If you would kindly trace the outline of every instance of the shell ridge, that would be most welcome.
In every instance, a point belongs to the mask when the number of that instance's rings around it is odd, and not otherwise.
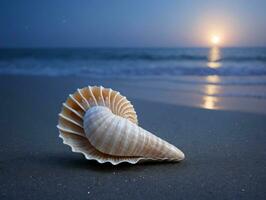
[[[63,103],[64,108],[68,109],[70,111],[76,115],[77,116],[81,118],[82,120],[83,118],[83,116],[75,110],[69,106],[65,103]]]
[[[92,145],[97,149],[98,149],[95,144],[95,143],[98,144],[97,141],[98,139],[99,141],[99,138],[103,138],[103,136],[101,135],[96,135],[99,137],[97,138],[96,139],[95,134],[97,134],[97,129],[98,130],[104,126],[105,126],[105,124],[111,117],[110,115],[106,115],[106,116],[101,118],[97,121],[97,125],[95,125],[90,128],[89,129],[90,134],[87,136]],[[96,122],[95,120],[94,124]]]
[[[118,121],[118,129],[116,129],[116,133],[114,137],[113,136],[113,141],[114,141],[111,145],[110,150],[110,154],[115,155],[120,155],[117,152],[117,148],[122,147],[118,145],[120,145],[120,140],[121,142],[123,132],[122,131],[123,129],[126,125],[125,120],[127,119],[121,118],[118,116],[117,115]]]
[[[79,124],[82,125],[83,123],[83,118],[82,118],[78,116],[74,113],[70,111],[63,106],[62,105],[62,109],[60,115],[59,113],[59,118],[61,114],[63,116],[61,117],[69,118],[69,119],[74,121],[74,122]]]
[[[63,118],[62,119],[60,116],[58,125],[67,129],[72,129],[73,131],[80,132],[84,132],[83,128],[80,127],[76,125],[71,123],[71,122],[68,121]]]
[[[129,155],[135,155],[132,153],[134,153],[137,142],[136,138],[138,137],[138,132],[135,133],[137,134],[132,134],[132,136],[131,140],[133,141],[132,144],[130,144],[128,152]],[[135,129],[136,127],[136,125],[134,124],[132,124],[133,127],[131,128]],[[129,136],[130,136],[132,132],[129,132]]]
[[[112,158],[109,159],[111,160],[105,159],[100,159],[100,160],[95,157],[89,156],[82,151],[80,150],[73,149],[73,147],[69,144],[64,141],[64,137],[61,136],[63,135],[59,135],[60,138],[63,139],[63,143],[69,146],[73,152],[77,152],[83,154],[86,159],[90,160],[94,160],[101,164],[104,163],[110,163],[114,165],[120,164],[121,163],[125,163],[136,164],[137,162],[146,161],[158,161],[154,158],[136,157],[132,156],[128,157],[121,157],[120,156],[121,160],[117,162],[113,162]],[[165,160],[176,161],[176,160],[165,158],[159,158],[158,160],[161,161],[159,160],[163,161]],[[128,159],[123,159],[123,158],[127,158]]]
[[[130,146],[128,138],[129,134],[132,129],[133,125],[132,127],[132,123],[127,123],[128,126],[126,127],[125,131],[124,135],[125,134],[124,138],[125,142],[121,145],[123,145],[121,149],[122,149],[121,153],[122,155],[126,153],[125,152],[129,149],[129,144]]]
[[[164,158],[167,154],[165,153],[168,152],[167,147],[167,143],[165,143],[165,141],[161,139],[160,141],[160,145],[159,149],[160,153],[160,157]]]
[[[117,101],[116,109],[116,113],[120,114],[118,113],[120,113],[119,110],[120,112],[120,107],[121,105],[120,104],[127,99],[125,97],[121,97],[123,98],[119,99],[118,103]]]
[[[112,154],[107,153],[107,151],[109,148],[112,142],[111,138],[110,140],[110,136],[107,132],[104,137],[104,141],[103,139],[100,145],[99,143],[97,147],[94,148],[96,148],[100,151],[107,154],[112,155]],[[114,130],[115,130],[115,129],[117,126],[119,122],[117,119],[118,118],[114,118],[112,126],[110,127],[109,128],[108,132],[110,132]]]
[[[121,112],[124,113],[125,110],[128,109],[132,108],[133,106],[131,104],[127,104],[129,105],[125,106]]]
[[[129,115],[125,115],[129,120],[135,123],[136,124],[138,124],[138,120],[137,122],[136,119],[133,117]],[[130,120],[130,119],[131,119],[132,120]]]
[[[131,110],[127,110],[124,114],[126,115],[127,114],[137,114],[135,112]]]
[[[158,139],[159,143],[157,147],[158,149],[158,157],[163,157],[163,151],[164,145],[162,141],[164,141],[159,138]]]
[[[79,100],[77,100],[73,97],[74,96],[70,94],[69,97],[82,109],[85,113],[86,109],[77,101]]]
[[[138,132],[139,130],[141,141],[140,139],[141,143],[141,146],[138,148],[137,149],[136,153],[134,154],[139,155],[142,153],[140,152],[143,152],[144,147],[146,139],[146,134],[141,130],[139,126],[137,126],[138,128]]]
[[[149,150],[151,149],[146,147],[149,147],[150,140],[151,136],[149,134],[145,134],[146,138],[143,152],[144,155],[147,155]]]
[[[116,111],[116,106],[115,108],[114,104],[116,101],[116,99],[119,94],[119,92],[116,92],[116,93],[112,101],[112,109],[111,110],[115,113],[113,114],[118,114],[114,111]]]
[[[144,156],[142,155],[138,155],[139,152],[142,152],[140,148],[143,147],[143,143],[138,141],[139,140],[135,140],[137,141],[136,143],[133,151],[132,154],[133,155]],[[139,139],[141,141],[142,136],[143,138],[143,133],[141,132],[143,132],[141,128],[138,126],[135,127],[139,130],[135,131],[138,133],[138,137],[135,139]],[[140,143],[141,145],[139,146],[136,144]]]
[[[112,89],[109,89],[108,96],[108,103],[110,110],[111,108],[111,97]]]
[[[128,108],[124,110],[123,113],[125,115],[134,117],[136,114],[137,113],[133,112],[132,108]]]
[[[87,126],[85,121],[84,125],[84,129],[87,136],[89,140],[92,135],[96,130],[97,129],[103,124],[103,126],[106,119],[110,117],[109,115],[105,115],[103,116],[100,114],[96,113],[92,119],[92,117],[88,119]],[[87,132],[90,132],[88,133],[86,133],[86,132],[87,129]],[[92,122],[93,120],[93,124]]]
[[[103,153],[94,148],[90,143],[86,140],[90,145],[93,149],[91,149],[92,152],[96,152],[100,153],[100,154],[96,156],[101,156],[105,155],[113,157],[112,158],[112,159],[116,158],[120,159],[127,158],[135,159],[139,157],[129,156],[122,156],[118,157],[111,155]],[[58,136],[64,140],[67,139],[68,141],[70,137],[71,139],[72,135],[68,134],[69,137],[65,138],[66,137],[62,137],[62,135],[60,135]],[[84,141],[82,137],[77,135],[75,135],[75,137],[79,137],[82,141]],[[71,148],[73,147],[69,145]],[[64,134],[66,133],[61,133]]]
[[[145,131],[146,134],[149,138],[148,142],[150,143],[146,146],[152,147],[151,146],[153,147],[154,145],[155,147],[154,142],[154,138],[152,134],[151,134],[147,131]],[[148,148],[147,152],[145,152],[145,157],[149,156],[151,152],[153,149],[154,148]]]
[[[59,116],[64,119],[78,126],[83,129],[82,123],[81,125],[79,122],[78,122],[74,120],[67,117],[60,113]]]
[[[108,163],[108,162],[115,165],[119,164],[124,162],[134,164],[138,162],[143,159],[146,160],[145,158],[135,157],[118,157],[121,159],[117,162],[113,162],[113,158],[110,158],[110,160],[106,159],[107,158],[96,159],[102,157],[105,155],[98,156],[100,155],[95,155],[95,157],[91,156],[79,149],[75,148],[73,148],[72,143],[70,143],[67,141],[65,141],[65,137],[61,134],[59,136],[63,141],[63,143],[69,146],[72,152],[77,152],[83,154],[84,157],[89,160],[94,160],[98,162],[99,163]],[[96,149],[92,149],[93,153],[94,155],[97,151]],[[128,159],[123,159],[123,158],[127,158]],[[111,154],[110,156],[112,157]],[[106,155],[108,155],[107,153]]]
[[[86,107],[85,108],[86,110],[90,108],[90,105],[87,99],[85,98],[80,89],[77,89],[77,90],[83,101],[84,103],[85,101]]]
[[[95,105],[98,105],[97,101],[91,88],[91,86],[87,87],[89,88],[89,92],[91,97],[93,98]]]
[[[119,111],[120,109],[121,103],[124,101],[126,101],[126,99],[123,95],[122,98],[120,98],[116,104],[116,112],[119,116],[120,112]]]
[[[62,127],[59,125],[57,125],[57,128],[62,131],[66,132],[71,133],[82,136],[82,137],[86,137],[84,134],[84,133],[79,132],[71,130],[72,129],[69,129]]]
[[[120,107],[121,108],[117,111],[120,113],[123,113],[124,109],[124,106],[125,108],[128,104],[128,101],[124,101]],[[125,100],[127,100],[126,98]]]
[[[93,110],[94,109],[90,109],[89,112],[90,112],[90,116],[88,117],[85,113],[84,117],[84,121],[83,122],[84,126],[86,125],[84,124],[86,120],[92,121],[92,118],[96,121],[100,118],[106,115],[102,115],[104,114],[99,112],[95,109]],[[92,107],[95,108],[95,107],[96,106]]]
[[[104,87],[100,86],[100,96],[103,106],[107,106],[105,104],[105,101],[103,95],[103,88]]]
[[[148,138],[146,146],[149,147],[152,145],[152,136],[148,134],[146,134],[147,138]],[[145,155],[149,155],[149,154],[152,149],[151,148],[147,148],[147,149],[144,153]]]
[[[99,148],[102,144],[100,140],[104,141],[105,140],[105,136],[106,136],[104,133],[103,135],[96,137],[98,138],[93,139],[93,143],[89,137],[89,139],[94,147],[98,150],[101,148]],[[95,129],[91,131],[91,137],[93,137],[93,133],[94,135],[97,131],[97,129],[104,127],[104,130],[107,130],[109,127],[104,124],[106,123],[111,120],[112,120],[110,115],[109,117],[108,115],[108,118],[107,116],[101,124],[99,128],[95,128]],[[93,144],[94,142],[94,146]]]

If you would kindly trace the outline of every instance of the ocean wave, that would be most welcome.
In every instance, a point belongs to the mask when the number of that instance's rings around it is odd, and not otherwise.
[[[211,76],[228,77],[233,76],[238,78],[231,79],[226,81],[218,82],[207,80],[195,80],[191,79],[183,80],[173,80],[180,83],[195,84],[206,84],[251,85],[266,85],[265,78],[260,78],[266,75],[266,49],[238,49],[234,50],[230,49],[222,49],[223,53],[222,60],[216,62],[216,68],[208,67],[210,64],[207,57],[209,49],[156,49],[99,49],[54,49],[0,50],[0,74],[27,75],[65,76],[82,76],[126,79],[142,78],[146,79],[150,78],[155,79],[159,79],[163,77],[168,80],[177,79],[177,77],[200,76],[204,77]],[[259,77],[253,80],[249,80],[240,78],[239,77],[248,76]]]
[[[126,49],[71,49],[26,49],[22,50],[0,50],[0,61],[11,61],[17,59],[34,59],[42,61],[43,60],[74,60],[72,61],[79,60],[88,61],[92,60],[113,61],[146,61],[150,62],[155,61],[155,62],[162,61],[208,61],[208,50],[197,51],[189,50],[156,50]],[[215,61],[224,62],[266,62],[266,52],[261,52],[253,54],[248,51],[241,52],[233,52],[229,53],[225,48],[225,53],[221,52],[221,57]]]
[[[164,66],[156,65],[142,65],[142,63],[139,65],[125,65],[121,66],[117,63],[108,64],[106,63],[97,64],[93,64],[73,62],[46,62],[40,63],[35,61],[31,61],[27,60],[29,61],[18,63],[0,62],[0,74],[13,74],[36,75],[59,76],[73,75],[80,76],[108,77],[156,77],[167,76],[171,77],[186,76],[209,76],[213,75],[222,76],[266,76],[266,67],[262,65],[254,66],[225,66],[217,68],[212,68],[205,66],[192,66],[162,65]]]
[[[140,60],[145,61],[170,61],[177,60],[182,61],[191,60],[200,61],[204,61],[208,59],[208,56],[191,55],[187,54],[171,55],[162,55],[150,53],[124,53],[118,52],[120,53],[110,52],[81,52],[77,54],[76,52],[61,52],[63,53],[56,52],[42,53],[42,51],[38,52],[26,52],[15,54],[0,54],[0,60],[5,61],[17,59],[34,59],[47,60],[45,59],[54,60],[94,60],[117,61],[131,61],[129,60],[136,61]]]
[[[174,79],[171,77],[166,77],[165,79],[161,78],[155,80],[160,80],[164,81],[166,80],[175,83],[179,84],[204,85],[208,84],[209,85],[225,85],[223,86],[230,85],[240,85],[244,86],[261,85],[266,85],[266,77],[264,76],[260,78],[261,77],[255,77],[254,79],[250,79],[250,77],[245,78],[241,77],[242,78],[233,76],[228,79],[224,77],[222,78],[218,76],[207,76],[201,79],[194,79],[190,77],[191,78],[185,79],[180,79],[176,78]],[[214,81],[216,80],[210,80],[213,77],[215,78],[218,77],[218,80]],[[155,77],[152,77],[148,80],[154,80]],[[208,78],[208,77],[212,77],[209,79]],[[147,80],[147,78],[144,79]]]

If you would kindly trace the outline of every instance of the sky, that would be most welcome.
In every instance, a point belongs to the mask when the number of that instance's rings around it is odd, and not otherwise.
[[[210,38],[214,35],[221,37],[221,46],[236,47],[246,46],[250,47],[257,46],[266,46],[266,0],[0,0],[0,48],[41,47],[204,47],[210,45]]]

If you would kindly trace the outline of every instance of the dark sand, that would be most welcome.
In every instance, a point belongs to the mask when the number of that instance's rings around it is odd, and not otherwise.
[[[83,78],[60,78],[0,76],[0,83],[1,101],[0,108],[1,115],[0,122],[1,131],[0,148],[0,199],[155,199],[266,199],[266,115],[249,114],[237,112],[204,110],[131,99],[136,108],[141,126],[155,133],[183,150],[186,155],[186,161],[179,163],[152,163],[132,165],[126,164],[115,166],[85,160],[82,155],[71,152],[70,148],[63,144],[56,129],[57,117],[61,104],[69,93],[84,85],[101,83],[100,80],[93,81]],[[123,87],[120,83],[104,81],[104,85],[109,85],[115,89]]]

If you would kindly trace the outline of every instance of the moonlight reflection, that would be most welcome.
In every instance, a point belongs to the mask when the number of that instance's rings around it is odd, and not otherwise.
[[[221,53],[219,47],[215,46],[211,48],[209,52],[207,66],[211,68],[217,68],[221,66],[221,62],[220,61],[221,57]]]
[[[202,103],[201,106],[206,109],[218,109],[219,107],[218,105],[219,101],[219,97],[216,95],[220,93],[220,87],[216,85],[216,84],[220,82],[220,80],[219,76],[213,75],[210,76],[207,76],[206,79],[207,84],[204,87],[204,92],[205,94],[202,99]]]
[[[204,87],[204,92],[205,94],[202,99],[202,107],[208,109],[217,109],[219,108],[218,104],[220,99],[216,95],[220,93],[220,87],[216,85],[219,84],[220,80],[220,77],[217,75],[210,75],[205,77],[206,83],[206,84]],[[221,58],[221,54],[220,50],[218,46],[213,46],[210,50],[209,52],[207,66],[214,69],[221,67],[221,61],[220,63]]]

